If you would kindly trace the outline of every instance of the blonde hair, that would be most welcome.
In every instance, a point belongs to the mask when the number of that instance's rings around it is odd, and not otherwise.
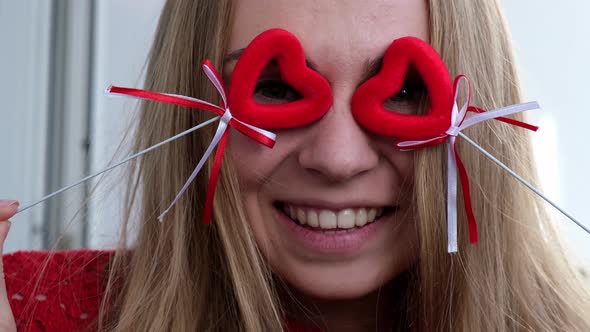
[[[228,158],[224,161],[215,198],[214,221],[206,227],[200,221],[209,174],[203,171],[161,225],[157,220],[163,203],[170,202],[189,175],[213,135],[213,127],[198,131],[145,156],[134,165],[130,181],[120,249],[114,257],[102,309],[101,329],[113,331],[279,331],[284,329],[284,311],[272,273],[259,252],[242,207],[239,183],[232,171],[234,162]],[[419,260],[407,275],[397,311],[392,308],[392,317],[400,328],[421,331],[512,331],[516,330],[549,331],[590,331],[588,296],[582,294],[582,286],[569,264],[542,203],[491,162],[471,147],[460,144],[460,152],[470,175],[474,207],[479,225],[480,239],[478,245],[467,245],[465,215],[460,215],[460,253],[454,256],[446,253],[445,189],[446,155],[442,146],[416,152],[414,194],[419,236]],[[507,29],[496,0],[430,0],[430,42],[440,53],[453,75],[462,73],[470,77],[474,93],[471,104],[487,109],[522,102]],[[202,60],[208,58],[221,70],[232,23],[232,4],[230,0],[173,0],[165,3],[149,59],[145,89],[176,93],[213,101],[218,98],[213,88],[197,71]],[[518,173],[529,179],[535,179],[528,136],[523,130],[491,120],[468,131],[468,135]],[[139,117],[134,149],[138,151],[210,118],[207,112],[145,102]],[[140,229],[132,251],[127,251],[127,227],[135,204],[139,204]]]

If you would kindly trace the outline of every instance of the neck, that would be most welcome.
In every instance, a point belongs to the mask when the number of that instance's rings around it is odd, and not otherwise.
[[[391,331],[393,327],[394,308],[399,296],[396,285],[399,281],[395,280],[360,298],[348,299],[316,299],[289,287],[281,291],[281,297],[285,306],[286,313],[289,318],[305,326],[316,327],[323,331],[355,332],[360,331]]]

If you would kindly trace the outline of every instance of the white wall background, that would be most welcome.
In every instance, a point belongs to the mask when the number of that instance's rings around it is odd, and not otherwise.
[[[590,21],[587,16],[590,11],[590,2],[582,0],[553,1],[547,0],[502,1],[512,32],[525,92],[529,100],[538,100],[543,109],[535,115],[541,128],[536,135],[538,164],[544,185],[544,192],[556,201],[559,205],[590,228],[590,205],[588,201],[590,194],[590,177],[587,172],[590,167],[590,147],[584,142],[590,120],[590,108],[586,101],[590,68],[589,56],[590,52]],[[568,242],[576,254],[590,265],[590,235],[583,232],[563,217],[562,227]]]
[[[142,87],[142,72],[164,0],[121,1],[113,0],[101,0],[96,2],[96,30],[95,34],[96,52],[93,82],[94,92],[92,131],[93,135],[93,145],[91,163],[94,170],[103,169],[113,157],[123,134],[132,120],[136,105],[135,100],[127,98],[106,96],[103,92],[110,85],[129,87]],[[97,188],[99,199],[92,199],[92,214],[89,220],[89,246],[95,248],[113,247],[117,237],[112,235],[118,231],[120,217],[121,197],[123,190],[122,186],[115,186],[116,190],[111,191],[111,187],[115,184],[123,169],[109,173],[104,184]],[[118,154],[117,160],[123,159],[124,155]]]
[[[590,1],[563,0],[559,2],[546,0],[502,1],[512,31],[523,82],[528,100],[538,100],[544,109],[532,115],[533,121],[542,128],[535,136],[544,192],[586,225],[590,225],[590,206],[587,202],[590,185],[590,176],[585,172],[590,166],[589,148],[582,141],[590,115],[585,99],[588,84],[585,79],[590,76],[589,50],[590,21],[586,16],[590,11]],[[32,12],[22,8],[17,12],[6,12],[16,6],[9,0],[0,0],[0,41],[4,51],[0,53],[0,142],[5,142],[0,165],[0,196],[30,201],[40,196],[47,189],[34,183],[40,181],[38,168],[43,167],[42,152],[39,148],[43,125],[42,118],[35,117],[35,110],[43,110],[44,85],[39,85],[37,72],[44,73],[43,63],[35,62],[33,56],[42,57],[48,46],[44,34],[43,18],[47,15],[40,9]],[[94,2],[94,23],[91,120],[91,170],[99,170],[109,163],[134,110],[134,103],[129,100],[103,96],[102,90],[110,84],[129,86],[140,86],[142,69],[163,0],[125,1],[101,0]],[[113,246],[119,218],[119,192],[100,188],[92,199],[89,220],[88,246],[101,248]],[[27,220],[17,217],[8,244],[8,251],[38,247],[30,226],[36,220],[32,211]],[[562,217],[563,229],[575,254],[590,262],[590,235],[584,233]],[[28,0],[23,2],[40,8],[39,2]],[[41,17],[36,24],[32,13]],[[17,35],[7,32],[16,31]]]
[[[50,6],[46,3],[36,4],[31,1],[10,4],[6,1],[0,0],[0,44],[3,48],[0,52],[0,140],[2,147],[0,154],[0,196],[7,198],[14,198],[30,201],[43,195],[43,170],[37,166],[45,164],[44,143],[46,134],[47,110],[47,85],[49,57],[49,32],[47,28],[50,22],[49,11]],[[37,209],[28,214],[26,219],[16,216],[5,246],[8,251],[24,248],[40,248],[41,238],[42,211]]]

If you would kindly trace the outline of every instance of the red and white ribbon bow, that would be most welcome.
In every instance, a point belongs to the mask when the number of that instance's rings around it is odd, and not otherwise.
[[[107,93],[125,95],[160,102],[192,108],[207,110],[215,113],[221,116],[220,121],[212,141],[189,178],[170,205],[158,218],[161,221],[183,194],[195,178],[213,151],[216,145],[219,145],[215,155],[207,190],[204,213],[203,214],[203,223],[209,224],[211,220],[213,203],[217,180],[222,160],[228,137],[227,127],[231,126],[247,136],[268,147],[273,147],[276,140],[276,135],[270,132],[243,122],[232,116],[230,109],[227,103],[226,90],[220,75],[210,61],[206,60],[202,65],[202,68],[208,78],[213,84],[219,93],[222,99],[220,107],[203,100],[174,94],[160,93],[150,91],[112,86],[107,89]]]
[[[399,141],[396,146],[403,150],[408,150],[440,144],[449,139],[447,154],[448,177],[447,186],[447,219],[448,253],[457,252],[457,172],[460,176],[469,229],[470,243],[476,243],[478,239],[477,227],[472,207],[469,184],[468,175],[456,148],[456,137],[463,135],[461,131],[476,124],[490,119],[494,119],[531,130],[536,131],[538,127],[519,121],[502,117],[508,115],[539,108],[538,102],[531,102],[513,105],[487,112],[475,107],[469,106],[471,91],[468,79],[463,75],[459,75],[454,82],[454,89],[455,93],[450,126],[446,132],[436,137],[417,141]],[[462,80],[466,82],[467,94],[467,99],[460,109],[456,106],[459,93],[459,85]],[[466,117],[468,111],[477,113],[469,117]]]

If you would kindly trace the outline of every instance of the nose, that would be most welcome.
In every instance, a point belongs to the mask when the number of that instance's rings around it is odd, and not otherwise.
[[[350,110],[350,103],[345,100],[338,101],[334,97],[334,103],[331,109],[316,123],[310,128],[309,138],[298,152],[298,163],[305,169],[321,175],[331,182],[338,182],[345,181],[376,167],[379,161],[379,154],[372,145],[370,136],[354,119]]]

